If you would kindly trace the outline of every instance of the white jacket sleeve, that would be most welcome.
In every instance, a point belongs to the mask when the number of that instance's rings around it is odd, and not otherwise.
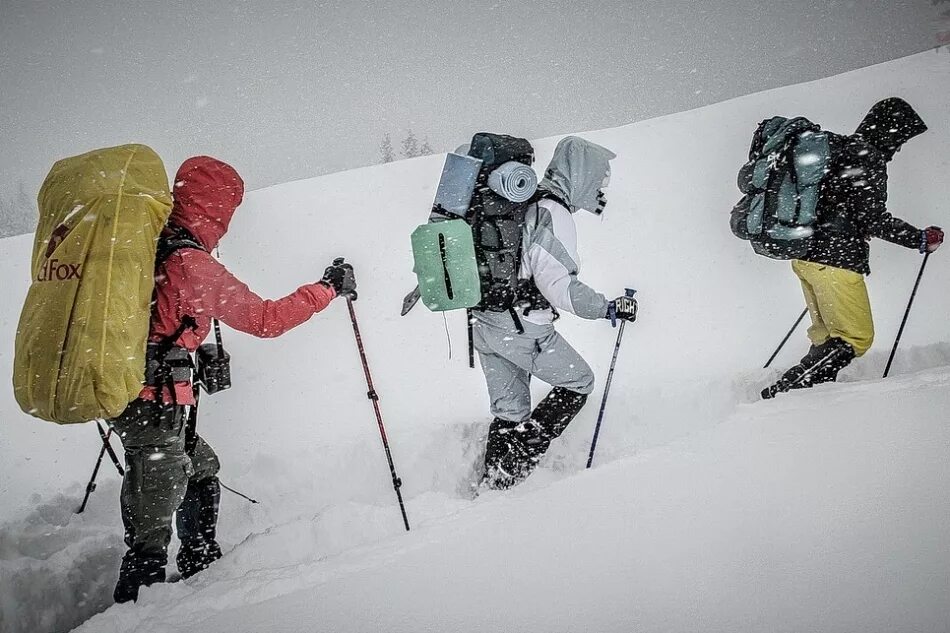
[[[605,297],[579,280],[576,227],[569,211],[553,200],[543,200],[539,203],[537,214],[531,209],[527,220],[526,251],[523,255],[521,277],[532,278],[539,291],[558,310],[567,311],[585,319],[598,319],[606,316],[608,303]]]

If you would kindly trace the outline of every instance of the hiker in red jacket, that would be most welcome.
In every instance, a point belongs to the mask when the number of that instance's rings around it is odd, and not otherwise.
[[[207,155],[187,159],[178,170],[173,188],[174,206],[168,225],[159,242],[156,263],[156,282],[147,355],[146,384],[137,399],[118,417],[109,422],[120,436],[125,452],[126,470],[120,495],[127,551],[123,559],[114,595],[116,602],[136,600],[140,586],[164,581],[173,512],[177,512],[177,530],[182,544],[176,562],[183,578],[197,573],[222,556],[215,538],[220,486],[217,477],[219,462],[213,450],[200,436],[192,437],[186,450],[187,406],[195,404],[189,356],[209,333],[213,317],[233,328],[258,337],[276,337],[301,324],[341,295],[355,298],[356,284],[352,266],[339,262],[328,267],[321,281],[304,285],[284,298],[269,301],[259,297],[210,254],[227,230],[231,217],[244,196],[244,182],[232,167]]]

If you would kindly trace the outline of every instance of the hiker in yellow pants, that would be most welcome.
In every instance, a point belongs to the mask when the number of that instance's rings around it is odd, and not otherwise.
[[[908,140],[926,131],[927,126],[906,101],[892,96],[875,104],[852,136],[828,135],[831,162],[822,182],[816,210],[818,219],[805,256],[792,262],[792,269],[800,279],[812,324],[807,332],[812,346],[798,364],[786,371],[776,383],[762,390],[761,396],[767,400],[779,393],[836,380],[839,371],[870,348],[874,338],[874,329],[864,275],[869,274],[869,242],[873,236],[923,253],[935,251],[943,241],[943,231],[935,225],[922,230],[890,214],[887,209],[887,164]]]
[[[830,339],[837,338],[849,344],[853,350],[855,357],[860,357],[871,347],[874,337],[874,330],[870,305],[864,278],[861,274],[845,269],[798,260],[793,260],[792,269],[800,279],[806,303],[812,323],[808,330],[808,337],[814,347],[820,347]]]

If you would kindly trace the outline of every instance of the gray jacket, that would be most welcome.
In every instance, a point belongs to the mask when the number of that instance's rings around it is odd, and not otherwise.
[[[564,205],[549,199],[540,201],[536,212],[529,211],[524,230],[522,263],[519,278],[532,278],[542,295],[558,310],[570,312],[587,320],[606,317],[608,302],[604,295],[597,292],[578,279],[580,273],[576,229],[572,214],[579,209],[593,211],[598,207],[597,194],[604,187],[609,176],[609,161],[617,156],[609,150],[574,135],[560,140],[540,186],[560,198]],[[554,314],[549,310],[530,312],[524,319],[537,324],[551,323]]]

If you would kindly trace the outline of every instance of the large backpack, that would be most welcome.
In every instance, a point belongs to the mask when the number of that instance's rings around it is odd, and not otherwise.
[[[468,308],[498,312],[511,311],[517,305],[525,304],[536,309],[548,306],[529,280],[518,280],[521,262],[523,231],[527,214],[541,197],[536,191],[536,176],[530,166],[534,159],[534,150],[528,141],[511,136],[480,133],[474,136],[468,154],[468,160],[449,154],[441,182],[470,183],[469,191],[448,193],[441,183],[429,224],[420,226],[412,235],[415,266],[421,298],[427,307],[434,311]],[[510,181],[498,182],[510,173]],[[515,201],[496,192],[502,190]],[[468,178],[458,173],[468,169]]]
[[[149,328],[157,240],[173,207],[165,167],[156,153],[145,145],[124,145],[95,151],[58,161],[47,176],[38,196],[39,217],[32,260],[32,282],[21,315],[16,336],[13,381],[16,400],[24,411],[39,418],[63,424],[118,416],[141,391],[144,377],[146,344]]]
[[[817,226],[817,207],[822,181],[829,171],[831,156],[828,134],[804,117],[793,118],[773,117],[762,122],[754,134],[749,154],[749,161],[739,170],[738,185],[744,195],[732,210],[730,225],[734,234],[741,239],[749,241],[756,253],[776,259],[795,259],[805,256]]]

